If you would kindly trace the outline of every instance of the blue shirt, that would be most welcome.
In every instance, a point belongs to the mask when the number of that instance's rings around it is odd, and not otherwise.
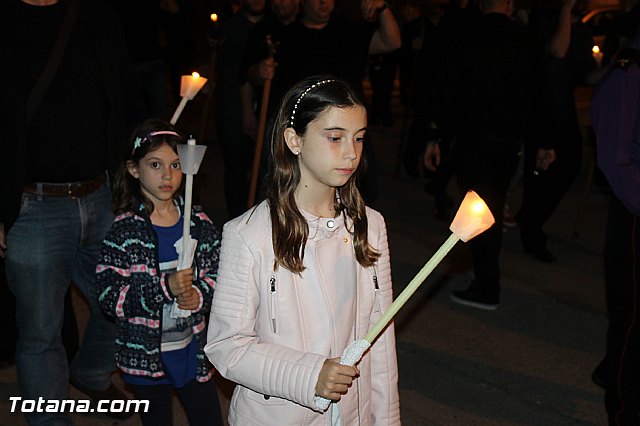
[[[162,332],[161,355],[165,376],[157,379],[139,376],[124,374],[123,379],[126,383],[134,385],[160,385],[169,384],[176,388],[180,388],[184,386],[196,377],[196,348],[191,329],[188,325],[188,318],[171,318],[172,303],[164,305],[162,315]],[[182,236],[183,217],[181,217],[176,224],[168,227],[153,225],[158,238],[158,255],[161,272],[168,273],[174,272],[177,267],[178,255],[174,245]]]

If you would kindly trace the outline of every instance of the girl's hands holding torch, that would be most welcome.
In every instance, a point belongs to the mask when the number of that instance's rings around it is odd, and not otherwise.
[[[173,295],[177,297],[184,293],[192,287],[193,275],[193,271],[190,267],[186,269],[174,272],[169,275],[169,286]]]
[[[354,377],[360,374],[359,370],[355,367],[340,364],[340,358],[326,359],[319,375],[315,390],[316,395],[332,401],[339,401],[342,395],[346,394],[353,381]]]
[[[179,295],[176,299],[178,303],[178,308],[186,310],[196,310],[200,304],[200,298],[198,293],[192,285],[191,287]]]

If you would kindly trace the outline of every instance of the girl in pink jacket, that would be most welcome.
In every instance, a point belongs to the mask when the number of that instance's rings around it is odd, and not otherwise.
[[[367,124],[366,110],[361,99],[345,82],[326,76],[306,79],[292,87],[285,96],[276,118],[271,140],[271,169],[265,201],[224,226],[217,285],[212,306],[206,354],[223,376],[237,383],[231,403],[229,419],[231,425],[400,425],[394,326],[389,326],[355,367],[341,365],[339,356],[353,340],[361,339],[392,302],[392,289],[386,229],[382,215],[366,206],[356,186],[356,177],[364,167],[361,160]],[[334,401],[326,411],[315,406],[316,395]]]

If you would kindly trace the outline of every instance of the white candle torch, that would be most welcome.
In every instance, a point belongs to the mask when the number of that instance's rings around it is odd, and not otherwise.
[[[194,72],[190,75],[183,75],[181,78],[181,85],[180,90],[181,100],[170,121],[171,125],[175,125],[188,101],[193,99],[195,96],[208,80],[200,75],[196,72]]]
[[[191,240],[190,231],[191,215],[193,180],[193,177],[198,171],[202,161],[207,147],[202,145],[196,145],[195,139],[190,137],[186,144],[182,144],[178,145],[178,152],[182,171],[186,175],[185,192],[185,202],[183,224],[182,251],[179,262],[179,269],[185,269],[191,267],[195,250],[195,240]]]
[[[401,308],[459,240],[466,242],[491,227],[495,221],[489,209],[481,198],[473,191],[468,191],[450,227],[452,233],[442,245],[423,267],[370,330],[363,339],[352,342],[344,351],[341,358],[341,364],[353,366],[358,362],[364,353]],[[326,410],[330,404],[330,400],[320,397],[316,397],[315,402],[318,410]]]

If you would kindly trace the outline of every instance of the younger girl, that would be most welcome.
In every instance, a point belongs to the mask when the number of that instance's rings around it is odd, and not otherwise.
[[[356,187],[356,176],[363,168],[361,158],[367,123],[363,102],[347,84],[329,77],[314,77],[298,83],[285,95],[274,124],[271,152],[272,168],[266,201],[225,225],[218,281],[210,319],[216,326],[209,329],[206,354],[223,376],[239,384],[234,391],[229,417],[231,425],[341,425],[400,424],[394,327],[389,326],[356,367],[340,365],[339,358],[345,347],[363,336],[392,302],[390,263],[385,224],[380,213],[366,207]],[[315,395],[335,401],[326,413],[316,408]]]
[[[148,413],[140,413],[144,425],[171,425],[172,389],[176,390],[184,406],[191,425],[222,425],[221,413],[211,367],[203,353],[206,326],[204,314],[210,306],[218,264],[219,234],[206,214],[196,207],[192,209],[191,237],[198,241],[193,268],[176,271],[178,255],[174,245],[182,237],[184,205],[182,198],[177,194],[183,178],[176,147],[183,140],[171,125],[158,120],[149,120],[141,125],[131,137],[129,154],[116,175],[114,186],[114,209],[117,216],[103,243],[96,274],[99,300],[103,310],[116,321],[117,331],[115,356],[117,365],[124,373],[123,380],[132,386],[136,398],[150,401]],[[176,305],[187,312],[174,309]]]

